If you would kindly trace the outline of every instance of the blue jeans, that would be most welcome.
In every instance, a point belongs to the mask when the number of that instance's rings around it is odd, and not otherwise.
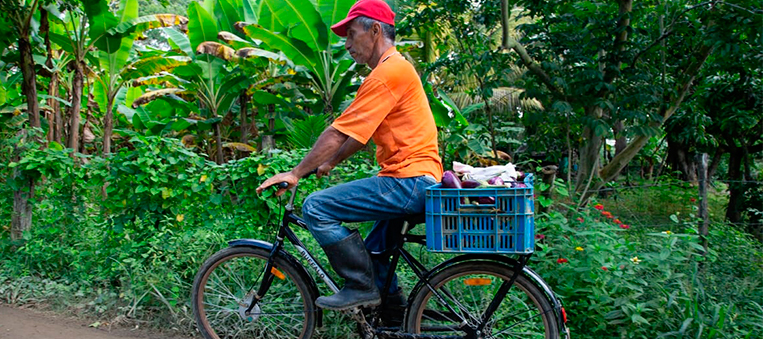
[[[302,207],[303,217],[310,231],[319,244],[324,247],[335,243],[350,236],[350,231],[342,226],[341,222],[354,222],[377,221],[365,242],[368,250],[372,253],[382,252],[392,246],[399,235],[402,224],[398,219],[410,214],[423,213],[425,204],[425,189],[437,182],[434,178],[427,176],[406,178],[380,177],[376,176],[338,185],[312,194],[307,197]],[[378,258],[373,255],[377,286],[383,288],[389,264],[388,258]],[[397,292],[397,279],[393,276],[393,282],[389,293]]]

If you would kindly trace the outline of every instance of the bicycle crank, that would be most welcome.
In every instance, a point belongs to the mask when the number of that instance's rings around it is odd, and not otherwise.
[[[359,308],[354,308],[347,311],[353,319],[358,323],[361,337],[363,339],[371,339],[375,338],[375,331],[367,321],[361,309]]]

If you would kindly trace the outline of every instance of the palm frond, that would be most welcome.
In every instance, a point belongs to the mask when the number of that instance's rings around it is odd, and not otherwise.
[[[311,148],[321,134],[328,126],[328,121],[329,115],[318,114],[316,115],[310,115],[302,120],[292,120],[292,122],[287,128],[289,131],[287,138],[288,143],[294,147],[299,148]]]

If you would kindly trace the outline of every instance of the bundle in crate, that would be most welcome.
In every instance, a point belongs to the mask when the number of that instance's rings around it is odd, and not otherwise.
[[[533,176],[529,173],[524,180],[526,187],[515,187],[491,186],[482,188],[462,189],[444,188],[439,184],[427,188],[426,199],[426,226],[427,248],[432,252],[504,253],[531,253],[534,248],[534,219]],[[484,198],[492,196],[493,200]]]

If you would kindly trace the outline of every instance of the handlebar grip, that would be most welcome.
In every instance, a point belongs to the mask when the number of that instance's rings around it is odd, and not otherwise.
[[[278,189],[287,189],[289,186],[288,182],[281,182],[273,186],[277,188]],[[307,178],[313,175],[317,174],[317,172],[318,168],[315,168],[315,169],[304,175],[302,178]]]

